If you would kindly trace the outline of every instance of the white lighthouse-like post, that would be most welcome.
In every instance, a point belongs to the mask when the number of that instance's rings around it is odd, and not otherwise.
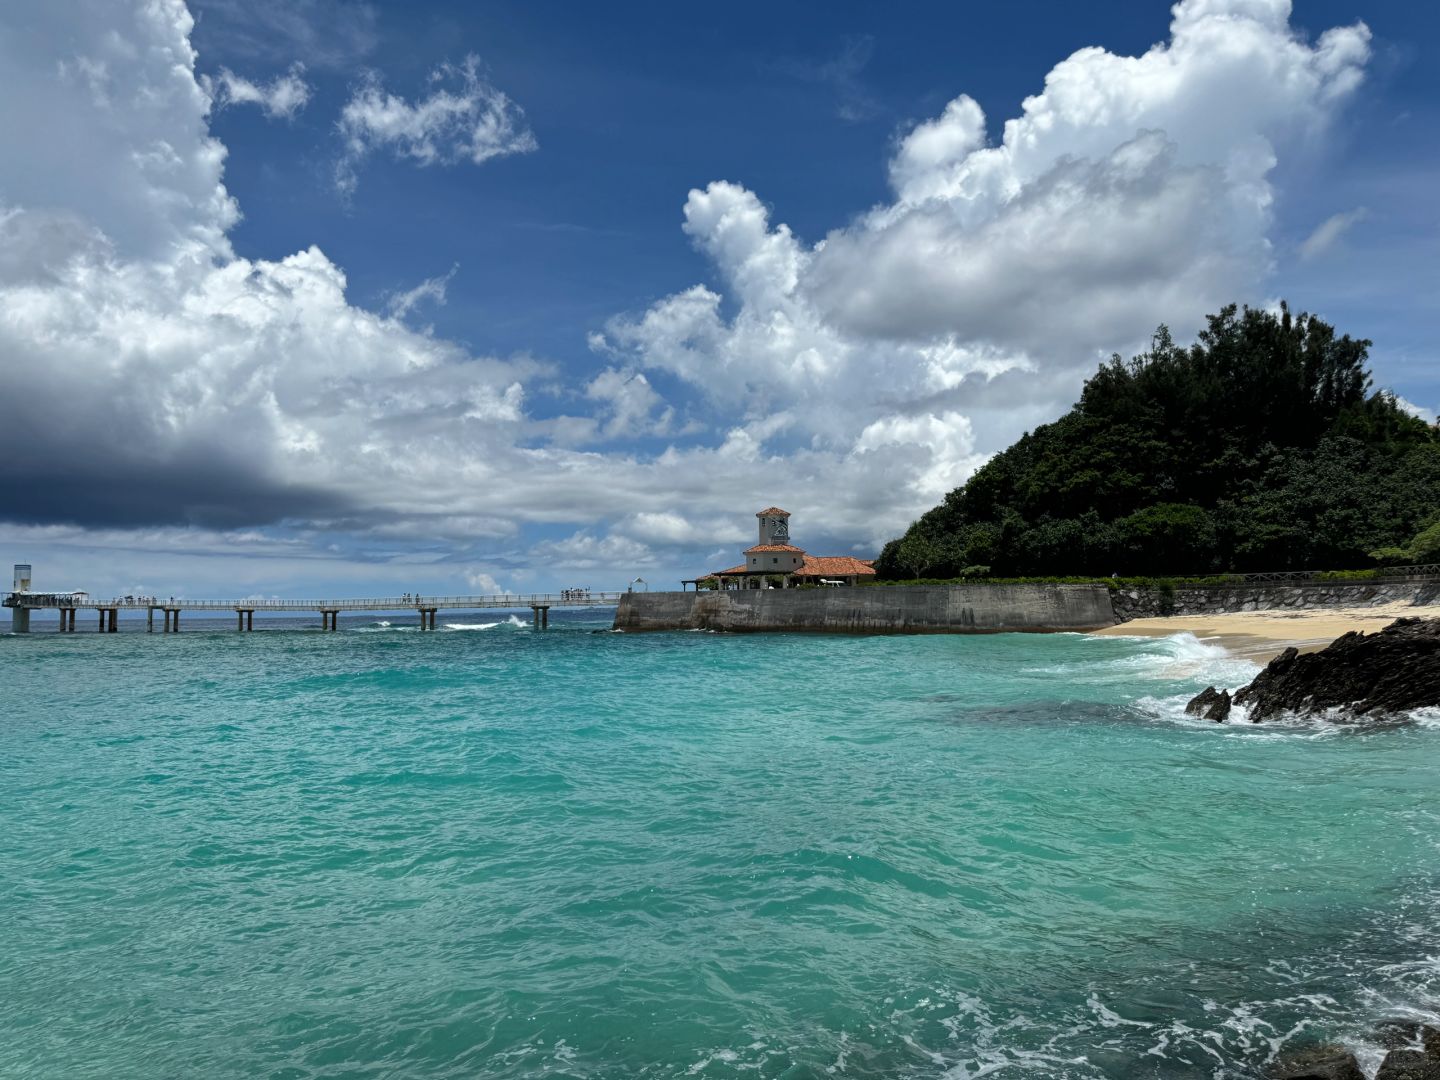
[[[13,604],[11,617],[12,633],[28,633],[30,629],[30,620],[31,612],[29,608],[21,605],[21,594],[27,593],[31,590],[32,568],[30,564],[15,564],[13,582]]]

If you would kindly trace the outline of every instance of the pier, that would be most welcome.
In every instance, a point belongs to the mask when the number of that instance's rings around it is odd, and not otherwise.
[[[438,611],[530,610],[534,629],[548,629],[550,608],[617,607],[623,594],[618,592],[593,592],[588,589],[571,589],[549,594],[506,594],[475,596],[405,596],[335,599],[186,599],[129,596],[97,600],[82,592],[48,593],[24,590],[7,593],[2,605],[12,610],[12,630],[17,633],[28,633],[33,613],[57,611],[60,633],[76,632],[77,611],[93,612],[97,620],[97,633],[118,633],[119,611],[145,611],[147,632],[157,632],[156,612],[161,613],[160,633],[179,633],[182,613],[234,612],[237,632],[253,632],[255,613],[312,612],[320,614],[324,631],[337,631],[340,613],[416,611],[421,630],[436,631]]]

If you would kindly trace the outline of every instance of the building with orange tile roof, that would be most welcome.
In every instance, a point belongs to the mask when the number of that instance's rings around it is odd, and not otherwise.
[[[804,585],[853,585],[876,576],[873,561],[844,556],[811,556],[803,549],[790,543],[789,523],[790,513],[773,506],[758,512],[759,526],[758,543],[744,551],[745,561],[740,565],[682,582],[684,587],[714,580],[721,589],[733,589],[779,587],[783,588]]]

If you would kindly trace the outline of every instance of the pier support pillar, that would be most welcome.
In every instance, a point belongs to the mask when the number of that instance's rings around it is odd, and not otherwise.
[[[105,629],[105,613],[104,609],[97,609],[98,620],[97,633],[103,633]]]
[[[69,609],[68,622],[68,632],[73,633],[76,631],[76,626],[77,610],[73,608]]]
[[[434,632],[437,628],[437,619],[438,609],[432,608],[429,611],[429,629]]]
[[[30,633],[30,609],[19,607],[11,608],[11,617],[12,633]],[[64,612],[62,608],[61,614],[63,630]]]
[[[108,612],[108,633],[114,633],[118,632],[118,609],[112,607]]]
[[[147,607],[147,633],[154,633],[154,607]]]
[[[252,609],[246,611],[246,632],[253,632],[253,624],[254,610]]]
[[[244,632],[244,612],[237,610],[237,632]]]
[[[170,619],[169,624],[169,632],[174,633],[179,633],[180,613],[180,609],[176,608],[169,610]]]
[[[548,629],[548,605],[532,605],[533,629]]]

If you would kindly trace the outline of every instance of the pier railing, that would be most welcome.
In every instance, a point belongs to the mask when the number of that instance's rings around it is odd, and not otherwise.
[[[498,594],[479,596],[408,595],[368,598],[278,599],[274,598],[194,599],[176,597],[128,596],[101,599],[82,594],[11,593],[5,597],[4,606],[37,609],[69,608],[138,610],[163,609],[194,611],[396,611],[411,610],[616,606],[623,594],[619,592],[594,592],[579,589],[545,594]]]

